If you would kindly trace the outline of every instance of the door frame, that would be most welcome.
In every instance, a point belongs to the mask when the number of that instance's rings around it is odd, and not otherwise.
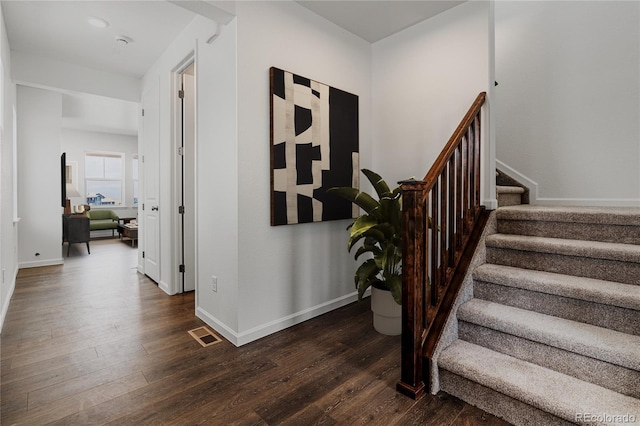
[[[182,132],[182,122],[180,116],[182,108],[178,93],[182,84],[182,75],[192,64],[197,74],[196,55],[194,49],[181,61],[177,64],[171,72],[171,148],[172,179],[171,192],[171,209],[170,214],[172,243],[171,266],[173,280],[171,294],[183,293],[183,273],[178,269],[182,259],[182,227],[181,216],[178,211],[178,207],[181,203],[181,193],[182,177],[180,173],[180,163],[182,159],[177,150],[181,146]],[[197,104],[194,91],[194,158],[196,158],[197,142]],[[197,197],[195,197],[193,210],[194,224],[197,228],[197,221],[195,217],[197,209]],[[196,179],[197,173],[197,162],[194,162],[194,185],[197,185]],[[197,273],[194,274],[196,297],[197,299]],[[194,232],[194,243],[197,247],[197,232]],[[194,270],[197,271],[196,256],[194,256]],[[197,84],[197,79],[194,79],[194,89]]]

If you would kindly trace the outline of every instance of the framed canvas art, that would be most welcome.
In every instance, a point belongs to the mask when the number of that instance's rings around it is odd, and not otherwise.
[[[358,96],[272,66],[270,70],[271,142],[271,226],[355,218],[358,214],[357,207],[335,195],[326,193],[326,189],[342,186],[359,188],[359,151]]]

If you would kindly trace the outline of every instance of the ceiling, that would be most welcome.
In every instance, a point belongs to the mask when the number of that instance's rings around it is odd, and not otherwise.
[[[415,0],[411,1],[393,0],[377,0],[372,1],[362,0],[336,1],[330,0],[297,0],[296,2],[332,22],[369,42],[373,43],[389,36],[464,2],[451,0]]]
[[[24,52],[105,71],[141,78],[167,47],[193,18],[194,14],[174,4],[164,1],[26,1],[3,1],[2,6],[9,42],[12,50]],[[106,28],[102,29],[89,25],[88,20],[90,16],[102,18],[111,24]],[[127,36],[133,41],[126,45],[119,44],[114,40],[118,36]]]
[[[60,1],[2,0],[2,7],[10,48],[15,51],[136,78],[141,78],[177,36],[196,15],[191,10],[202,11],[204,6],[212,6],[203,2],[179,0],[123,0]],[[421,0],[416,1],[388,0],[369,1],[365,0],[317,1],[297,0],[298,4],[372,43],[377,41],[457,5],[463,1],[443,1]],[[69,127],[133,134],[135,130],[128,118],[117,130],[118,123],[111,117],[109,121],[97,122],[104,114],[98,113],[84,116],[76,112],[75,116],[63,117]],[[67,95],[65,102],[69,105],[88,105],[88,95]],[[98,17],[107,21],[109,26],[101,29],[89,25],[88,17]],[[123,35],[132,41],[125,45],[115,41]],[[131,103],[123,103],[122,110],[131,111]],[[96,99],[97,105],[105,105],[106,99]],[[67,110],[80,111],[76,106]],[[112,101],[109,108],[117,108]],[[87,106],[87,110],[100,111]]]
[[[11,49],[88,67],[139,78],[145,73],[195,15],[185,8],[188,2],[155,0],[128,0],[58,1],[54,0],[38,1],[25,0],[17,1],[2,0],[2,7]],[[343,28],[370,42],[377,41],[457,5],[463,1],[407,1],[381,0],[313,1],[299,0],[297,3]],[[86,20],[91,16],[103,18],[110,24],[107,28],[101,29],[90,26]],[[133,41],[125,46],[114,41],[117,36],[127,36]]]

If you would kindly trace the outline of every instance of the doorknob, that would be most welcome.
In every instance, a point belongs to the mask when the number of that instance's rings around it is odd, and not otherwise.
[[[151,210],[153,211],[157,211],[159,210],[158,207],[159,206],[152,206]]]

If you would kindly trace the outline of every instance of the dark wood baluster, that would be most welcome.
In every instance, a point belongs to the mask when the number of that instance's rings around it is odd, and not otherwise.
[[[448,222],[449,226],[448,231],[448,247],[449,267],[453,269],[455,254],[455,201],[456,197],[455,170],[455,156],[448,161],[449,186],[448,209]]]
[[[476,163],[475,176],[475,200],[476,214],[478,214],[480,210],[481,198],[480,196],[481,188],[480,184],[481,180],[481,162],[480,164],[481,156],[481,127],[480,114],[477,114],[474,120],[474,124],[476,139],[477,141],[476,146],[475,159]]]
[[[469,213],[467,228],[469,233],[472,228],[475,216],[475,180],[476,154],[475,150],[476,144],[475,130],[472,124],[470,125],[468,131],[469,155],[469,185],[467,196],[469,200],[469,206],[468,215]]]
[[[463,206],[462,215],[463,213],[462,222],[463,226],[462,230],[463,234],[463,240],[468,231],[468,222],[469,200],[469,155],[469,147],[468,132],[463,138],[461,142],[461,147],[463,155],[463,160],[462,171],[464,179],[463,182]]]
[[[445,168],[440,178],[441,182],[441,205],[439,226],[438,235],[439,233],[441,260],[440,266],[441,270],[441,281],[444,282],[448,281],[449,260],[449,256],[447,248],[447,233],[448,229],[447,225],[448,211],[447,212],[448,204],[448,172]]]
[[[439,199],[439,192],[438,183],[436,182],[429,195],[430,207],[429,213],[430,217],[430,235],[431,237],[428,246],[431,254],[430,267],[431,272],[429,275],[431,279],[431,289],[432,287],[431,302],[432,306],[437,306],[439,291],[441,284],[438,279],[438,254],[437,233],[435,229],[435,224],[437,221],[437,216]]]
[[[462,169],[462,150],[460,145],[456,150],[456,221],[456,242],[455,257],[457,258],[462,248],[463,227],[462,220],[462,209],[463,211],[462,200],[463,196],[462,189],[463,176]]]
[[[420,245],[420,249],[422,256],[420,259],[420,263],[415,265],[420,266],[422,273],[421,278],[422,280],[421,284],[424,288],[422,304],[423,310],[422,322],[420,325],[423,329],[427,329],[430,319],[432,309],[431,298],[433,287],[429,279],[428,273],[429,255],[428,240],[429,242],[429,229],[427,221],[428,219],[428,193],[423,191],[420,207],[420,215],[422,222]]]

